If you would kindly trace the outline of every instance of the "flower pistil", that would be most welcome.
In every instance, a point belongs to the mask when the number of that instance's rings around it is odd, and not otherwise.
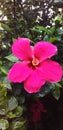
[[[34,57],[32,61],[32,65],[34,66],[38,66],[39,64],[40,63],[38,59]]]

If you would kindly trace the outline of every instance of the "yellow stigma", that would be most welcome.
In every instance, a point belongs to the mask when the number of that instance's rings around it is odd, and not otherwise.
[[[32,63],[33,66],[35,66],[39,65],[39,60],[35,58],[33,58]]]

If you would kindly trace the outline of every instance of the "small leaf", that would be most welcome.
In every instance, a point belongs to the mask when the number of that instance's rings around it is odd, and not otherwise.
[[[7,117],[11,119],[13,118],[22,116],[23,112],[23,108],[19,106],[15,109],[16,110],[12,112],[8,112]]]
[[[38,97],[43,97],[47,94],[50,93],[51,89],[53,88],[53,84],[47,83],[41,88],[41,89],[39,93],[35,95]]]
[[[58,29],[58,31],[57,29],[58,35],[63,35],[63,28],[62,29]]]
[[[13,130],[23,130],[23,126],[24,126],[26,122],[23,118],[23,120],[14,122],[13,125]]]
[[[5,115],[6,114],[6,110],[3,108],[1,109],[0,110],[0,115]]]
[[[0,128],[1,130],[5,130],[9,128],[9,124],[7,120],[1,119],[0,120]]]
[[[23,112],[23,108],[19,106],[18,106],[15,111],[16,117],[18,117],[22,116]]]
[[[2,61],[0,61],[0,66],[2,66]]]
[[[20,104],[23,104],[25,101],[25,96],[21,95],[19,99]]]
[[[12,89],[11,85],[9,84],[7,84],[6,88],[11,91]]]
[[[18,57],[17,59],[14,55],[11,54],[5,57],[5,58],[12,62],[17,62],[18,61]]]
[[[60,88],[62,88],[62,85],[60,83],[56,83],[54,84]]]
[[[18,103],[15,97],[12,96],[9,100],[8,103],[8,111],[12,111],[12,110],[16,109],[16,108],[18,105]]]
[[[7,115],[7,117],[11,119],[16,117],[15,113],[14,115],[13,112],[9,112]]]
[[[11,31],[11,28],[7,25],[2,23],[2,28],[3,26],[4,30],[9,31]]]
[[[0,84],[0,98],[3,97],[5,97],[7,95],[7,91],[6,84]]]
[[[4,115],[6,113],[7,101],[7,91],[6,84],[0,84],[0,114],[1,116],[3,112]],[[1,114],[1,112],[2,112],[2,113]]]
[[[32,30],[39,33],[43,33],[41,32],[43,31],[47,33],[49,33],[49,31],[46,27],[42,26],[35,26],[35,28],[34,26]]]
[[[45,41],[49,41],[49,36],[47,35],[45,35],[43,39]]]
[[[60,41],[60,38],[58,37],[50,37],[49,40],[51,42]]]
[[[7,69],[3,67],[0,68],[0,69],[3,74],[7,75]]]
[[[54,85],[56,86],[52,89],[53,90],[51,91],[53,96],[57,101],[60,97],[60,90],[59,86],[58,86]]]

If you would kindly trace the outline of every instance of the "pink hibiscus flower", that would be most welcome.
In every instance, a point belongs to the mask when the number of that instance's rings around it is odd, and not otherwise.
[[[15,40],[12,46],[12,51],[15,56],[21,60],[23,61],[15,63],[11,69],[10,70],[8,74],[8,79],[13,82],[18,82],[20,83],[24,81],[24,88],[27,92],[32,93],[38,92],[40,90],[41,86],[43,86],[44,85],[46,81],[52,83],[59,82],[61,80],[62,76],[62,69],[61,67],[57,62],[50,60],[51,57],[57,53],[57,47],[54,45],[48,42],[42,41],[37,42],[34,47],[30,46],[30,40],[27,38],[20,38],[16,40]]]

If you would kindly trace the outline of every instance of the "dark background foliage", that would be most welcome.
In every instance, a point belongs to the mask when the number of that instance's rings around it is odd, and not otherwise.
[[[13,40],[19,37],[26,37],[30,38],[34,42],[38,40],[50,40],[48,39],[47,38],[47,32],[50,35],[51,42],[55,42],[57,45],[59,49],[61,54],[59,54],[60,59],[61,59],[62,51],[63,44],[61,44],[63,39],[63,27],[62,29],[63,23],[63,12],[62,5],[63,3],[60,1],[59,3],[58,0],[56,2],[52,0],[34,0],[28,0],[23,2],[22,0],[0,0],[0,27],[0,35],[1,33],[0,40],[0,49],[1,47],[0,54],[1,55],[0,57],[2,58],[9,53],[10,53],[10,48],[13,42]],[[44,29],[42,29],[38,28],[37,31],[33,29],[35,28],[33,27],[38,27],[36,26],[41,26],[45,27]],[[55,27],[51,29],[50,32],[48,32],[45,30],[45,28],[48,27],[50,28],[54,26]],[[56,36],[57,38],[57,39],[55,38]],[[59,39],[58,37],[59,34]],[[61,9],[61,11],[59,10]],[[53,36],[53,40],[52,38]]]

